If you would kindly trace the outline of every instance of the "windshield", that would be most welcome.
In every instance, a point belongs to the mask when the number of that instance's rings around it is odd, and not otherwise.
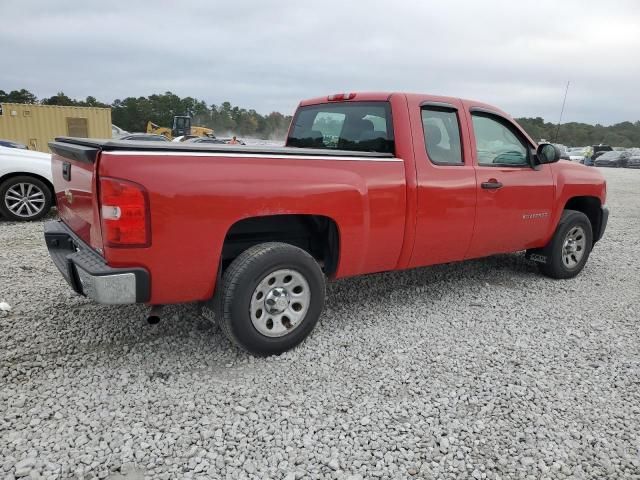
[[[324,149],[335,149],[387,153],[394,153],[394,141],[390,107],[389,102],[340,102],[300,107],[295,115],[293,124],[286,146],[293,147]]]

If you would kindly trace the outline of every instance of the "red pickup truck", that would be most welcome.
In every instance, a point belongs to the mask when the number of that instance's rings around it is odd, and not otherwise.
[[[224,332],[239,346],[261,356],[293,348],[311,332],[323,309],[326,280],[384,271],[399,270],[525,250],[546,276],[570,279],[582,270],[594,244],[603,236],[608,216],[605,180],[597,169],[559,160],[559,151],[550,144],[537,145],[509,115],[490,105],[456,98],[400,93],[350,93],[302,101],[297,109],[284,147],[243,147],[222,145],[159,143],[61,138],[51,143],[53,176],[60,220],[46,223],[45,239],[53,260],[74,290],[104,304],[145,303],[152,306],[195,301],[209,301]]]

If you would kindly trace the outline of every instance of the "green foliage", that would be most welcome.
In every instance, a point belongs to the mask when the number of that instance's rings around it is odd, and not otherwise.
[[[540,117],[534,118],[521,118],[515,119],[535,141],[542,139],[570,146],[585,146],[603,144],[620,147],[635,147],[640,146],[640,121],[633,122],[623,122],[606,127],[599,124],[593,125],[582,123],[573,122],[561,124],[558,132],[557,124],[546,122]]]
[[[170,128],[176,115],[192,115],[192,125],[209,127],[221,135],[232,134],[265,138],[281,138],[285,136],[291,120],[291,116],[285,116],[277,111],[264,116],[252,109],[248,110],[224,102],[220,105],[207,105],[204,101],[189,97],[182,98],[168,91],[163,94],[154,94],[147,97],[130,97],[115,100],[111,105],[100,102],[92,95],[83,100],[72,99],[61,91],[51,97],[40,100],[28,90],[6,92],[0,89],[0,102],[25,103],[51,105],[101,107],[111,107],[113,123],[126,130],[133,132],[145,131],[148,121]]]
[[[47,98],[43,98],[39,103],[46,105],[71,106],[92,107],[99,107],[106,108],[110,106],[101,102],[97,101],[95,97],[89,96],[84,100],[78,100],[72,99],[65,94],[61,91],[55,95],[51,97]]]
[[[30,92],[25,89],[15,90],[8,93],[3,90],[0,90],[0,103],[12,103],[33,104],[37,103],[37,97]]]
[[[147,120],[162,126],[171,127],[174,115],[191,115],[193,119],[192,125],[210,127],[220,135],[231,134],[264,138],[284,138],[291,120],[291,116],[284,116],[276,111],[264,116],[252,109],[248,110],[232,105],[228,101],[218,105],[213,104],[209,106],[203,101],[191,97],[181,98],[171,92],[166,92],[162,94],[155,94],[148,97],[128,97],[123,100],[117,99],[111,104],[113,123],[129,131],[145,131]]]

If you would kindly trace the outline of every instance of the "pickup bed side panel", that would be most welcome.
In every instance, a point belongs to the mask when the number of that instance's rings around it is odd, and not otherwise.
[[[400,159],[365,159],[339,160],[327,158],[294,157],[284,158],[250,155],[209,155],[174,152],[115,151],[102,153],[99,174],[129,180],[143,185],[148,190],[151,213],[152,245],[148,248],[131,249],[105,248],[105,257],[110,266],[143,266],[151,272],[151,304],[172,303],[205,300],[213,294],[220,255],[226,233],[235,222],[245,218],[281,214],[310,214],[327,216],[337,223],[340,239],[339,261],[336,278],[394,269],[401,251],[405,224],[406,195],[404,165]]]

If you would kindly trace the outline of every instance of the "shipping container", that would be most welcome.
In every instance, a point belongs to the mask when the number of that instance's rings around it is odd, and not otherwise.
[[[32,104],[0,103],[0,139],[12,140],[27,145],[29,149],[44,152],[49,152],[48,143],[58,136],[67,136],[89,138],[111,138],[111,108],[64,106],[56,106]]]

